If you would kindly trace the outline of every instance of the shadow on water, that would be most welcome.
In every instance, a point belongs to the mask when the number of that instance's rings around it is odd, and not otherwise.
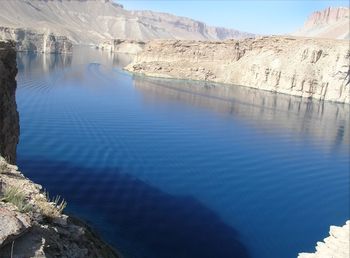
[[[67,198],[68,205],[79,206],[80,211],[70,211],[77,215],[85,217],[93,223],[94,215],[85,215],[93,212],[98,207],[98,214],[104,218],[109,227],[115,226],[115,230],[108,228],[111,233],[99,232],[117,248],[121,248],[115,236],[117,231],[125,239],[131,243],[136,243],[141,246],[142,254],[133,254],[132,257],[183,257],[194,258],[198,257],[235,258],[246,258],[250,257],[244,245],[240,242],[238,232],[223,222],[217,215],[194,198],[185,196],[173,196],[161,191],[142,181],[120,172],[117,168],[87,168],[67,163],[54,162],[45,160],[19,160],[18,162],[21,167],[25,168],[24,173],[38,183],[49,189],[51,194],[59,194]],[[83,209],[86,214],[80,214]]]

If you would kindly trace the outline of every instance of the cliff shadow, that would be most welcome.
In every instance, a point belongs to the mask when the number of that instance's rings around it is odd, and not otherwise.
[[[41,184],[50,192],[51,196],[58,194],[64,197],[68,202],[68,207],[73,206],[77,208],[69,211],[88,220],[93,227],[109,242],[128,257],[165,257],[170,258],[174,257],[191,258],[249,258],[250,256],[247,249],[239,238],[239,234],[235,229],[228,225],[214,212],[194,198],[189,196],[177,196],[166,193],[140,180],[122,172],[117,168],[88,168],[67,163],[45,160],[20,160],[19,164],[24,174],[36,182]],[[139,249],[140,253],[134,251],[130,249]]]

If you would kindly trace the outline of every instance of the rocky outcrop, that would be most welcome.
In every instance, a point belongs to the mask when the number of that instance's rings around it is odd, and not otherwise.
[[[19,257],[23,258],[32,257],[120,257],[120,255],[107,245],[82,222],[62,214],[66,202],[50,199],[41,187],[23,176],[15,165],[10,165],[8,161],[14,164],[16,156],[16,146],[19,135],[19,122],[15,98],[16,82],[15,77],[17,73],[16,62],[15,42],[0,42],[0,257]]]
[[[85,225],[77,220],[62,214],[59,210],[57,203],[50,201],[43,191],[41,186],[34,183],[21,174],[16,166],[10,165],[0,156],[0,257],[19,257],[23,258],[32,257],[74,257],[78,258],[93,257],[120,257],[120,255],[110,247],[104,243]],[[16,199],[10,196],[9,191],[17,195]]]
[[[329,7],[321,11],[317,11],[311,14],[305,23],[303,27],[298,30],[295,35],[299,36],[316,37],[326,38],[343,39],[350,39],[350,9],[347,7]]]
[[[146,43],[142,41],[130,40],[114,39],[116,40],[106,41],[98,45],[97,48],[111,52],[117,53],[136,54],[142,51]]]
[[[70,53],[72,50],[72,43],[67,37],[63,36],[59,36],[52,33],[46,32],[41,32],[33,30],[27,29],[17,28],[17,29],[5,27],[0,27],[0,40],[12,40],[16,42],[16,47],[17,51],[23,52],[32,51],[30,52],[53,53]]]
[[[17,74],[16,57],[16,53],[14,47],[14,43],[8,42],[0,42],[0,155],[6,158],[9,163],[14,163],[16,159],[16,147],[18,142],[19,132],[19,118],[15,99],[16,83],[15,78]]]
[[[262,37],[254,39],[234,40],[220,42],[164,40],[155,40],[147,43],[144,49],[125,69],[129,71],[156,77],[188,79],[210,81],[245,86],[303,97],[346,103],[350,103],[349,61],[350,49],[347,41],[285,37]]]
[[[186,18],[163,13],[151,12],[134,12],[126,10],[120,5],[111,0],[73,0],[52,0],[48,1],[38,0],[12,0],[8,1],[1,1],[0,16],[0,25],[13,28],[22,28],[37,29],[38,27],[49,30],[56,35],[65,35],[75,44],[90,44],[97,45],[106,40],[120,39],[147,40],[160,38],[167,39],[185,39],[214,40],[241,37],[253,36],[253,34],[245,33],[237,30],[214,27],[206,25],[205,23]]]
[[[345,225],[341,227],[333,226],[330,227],[330,237],[325,238],[323,242],[318,242],[316,248],[316,253],[302,253],[298,255],[298,258],[346,258],[350,257],[350,220],[348,220]]]

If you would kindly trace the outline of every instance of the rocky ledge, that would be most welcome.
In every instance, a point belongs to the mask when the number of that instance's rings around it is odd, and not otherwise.
[[[67,37],[58,35],[48,32],[41,32],[30,29],[16,28],[0,27],[0,40],[12,40],[16,42],[16,50],[25,52],[30,51],[30,52],[53,53],[68,53],[72,52],[72,48],[73,44]]]
[[[10,165],[0,156],[0,257],[18,257],[22,258],[35,257],[122,257],[110,247],[104,243],[84,224],[66,215],[62,214],[65,202],[56,198],[49,199],[48,194],[43,191],[41,186],[34,183],[22,175],[14,165]]]
[[[271,91],[304,97],[346,103],[350,103],[349,42],[345,40],[335,40],[289,37],[261,37],[252,39],[220,41],[191,41],[169,40],[154,40],[147,43],[143,51],[139,53],[132,63],[128,65],[125,69],[129,71],[155,77],[201,80],[246,86]]]
[[[110,52],[122,53],[131,54],[137,54],[142,51],[145,45],[145,42],[141,41],[134,40],[116,39],[110,41],[106,41],[98,45],[97,48],[102,50],[106,50]]]
[[[330,227],[330,237],[325,238],[323,242],[318,242],[316,248],[316,253],[300,253],[298,258],[346,258],[350,257],[350,220],[348,220],[345,225],[341,227],[333,226]]]

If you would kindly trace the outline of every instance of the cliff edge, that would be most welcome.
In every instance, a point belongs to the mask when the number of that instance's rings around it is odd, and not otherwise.
[[[50,198],[40,185],[34,183],[19,172],[17,167],[7,162],[14,163],[16,158],[16,147],[19,135],[19,119],[15,101],[16,82],[15,77],[17,73],[15,42],[0,42],[0,257],[19,257],[23,258],[32,257],[85,257],[122,257],[106,244],[83,223],[62,213],[66,203],[58,198]]]
[[[220,41],[191,41],[169,40],[154,40],[147,43],[144,49],[125,69],[129,71],[155,77],[201,80],[244,86],[298,96],[322,100],[326,100],[344,103],[350,103],[349,42],[344,40],[336,40],[290,37],[261,37],[252,39]]]
[[[15,163],[16,159],[16,151],[19,135],[19,115],[18,115],[15,97],[16,86],[17,86],[15,78],[17,74],[16,56],[16,52],[14,48],[14,42],[4,42],[0,41],[0,155],[6,158],[9,163]]]
[[[348,220],[345,225],[340,227],[336,226],[330,226],[330,237],[325,238],[323,242],[318,242],[316,248],[316,253],[299,253],[298,258],[337,258],[346,258],[350,257],[350,220]]]
[[[294,35],[298,36],[302,36],[323,38],[346,39],[350,39],[350,7],[328,7],[326,9],[312,13],[308,18],[305,23],[303,27],[298,30]]]

